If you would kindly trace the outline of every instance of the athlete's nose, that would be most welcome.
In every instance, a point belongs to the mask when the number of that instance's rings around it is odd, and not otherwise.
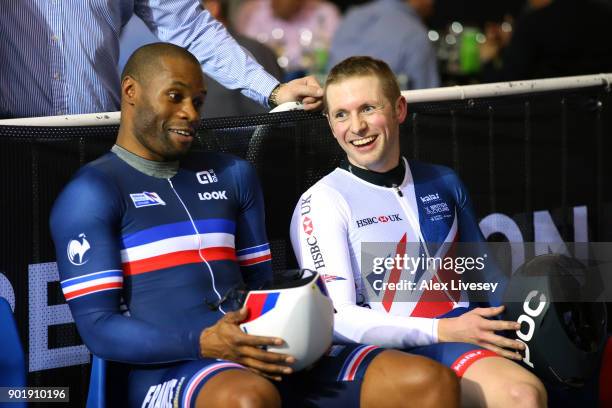
[[[179,114],[182,118],[187,120],[191,123],[198,121],[200,119],[200,115],[198,110],[191,99],[185,98],[181,106],[181,110],[180,110]]]
[[[363,119],[359,113],[355,113],[351,114],[350,124],[350,128],[351,132],[355,134],[359,134],[365,129],[366,125],[365,120]]]

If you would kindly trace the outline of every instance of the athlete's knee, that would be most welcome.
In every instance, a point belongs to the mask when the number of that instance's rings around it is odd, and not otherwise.
[[[430,406],[455,406],[459,400],[459,383],[458,379],[452,370],[434,361],[424,357],[406,354],[396,351],[387,351],[378,356],[371,365],[372,371],[368,370],[367,374],[377,375],[378,389],[386,391],[378,394],[386,398],[390,395],[404,396],[418,400],[421,407]]]
[[[209,383],[201,391],[197,403],[197,407],[223,406],[225,408],[254,408],[281,407],[281,398],[275,386],[269,381],[262,377],[249,372],[238,370],[231,370],[231,373],[228,371],[223,380]]]
[[[532,408],[545,407],[547,404],[547,395],[544,387],[540,381],[536,379],[535,381],[525,382],[518,382],[510,384],[508,391],[511,399],[515,408]]]
[[[448,401],[459,401],[460,389],[459,379],[451,369],[441,364],[427,358],[418,356],[419,360],[418,364],[414,364],[414,369],[410,370],[410,375],[405,376],[402,386],[408,389],[414,390],[414,392],[425,393],[424,399],[428,401],[434,401],[441,396],[445,395]]]
[[[281,406],[281,402],[279,394],[276,388],[268,381],[261,377],[259,377],[261,381],[256,380],[241,384],[235,384],[228,398],[229,405],[228,403],[225,408],[233,407],[246,408],[256,408],[279,407]]]

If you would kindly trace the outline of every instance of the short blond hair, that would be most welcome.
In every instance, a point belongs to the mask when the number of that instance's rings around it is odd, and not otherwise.
[[[327,90],[330,85],[339,83],[347,79],[355,77],[373,76],[379,79],[383,93],[393,105],[401,93],[396,77],[388,65],[383,61],[367,56],[352,56],[335,65],[331,70],[326,80],[324,88],[324,100],[325,110],[328,111],[327,94]]]

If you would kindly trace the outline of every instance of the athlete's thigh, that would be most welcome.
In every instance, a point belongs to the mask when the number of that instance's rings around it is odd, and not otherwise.
[[[446,343],[438,343],[425,346],[415,347],[404,350],[409,353],[428,357],[452,369],[456,373],[458,377],[462,377],[470,367],[474,363],[481,360],[492,357],[500,358],[497,354],[491,351],[469,343],[457,343],[450,342]]]
[[[287,377],[277,385],[282,397],[283,406],[299,407],[304,406],[315,406],[323,408],[330,407],[359,407],[361,388],[366,371],[376,356],[385,350],[380,347],[356,344],[348,345],[335,345],[311,368]]]
[[[131,370],[129,376],[128,398],[130,407],[146,408],[151,407],[195,407],[196,398],[200,390],[211,378],[220,373],[232,369],[246,369],[239,364],[222,360],[210,359],[197,360],[169,365],[136,368]]]

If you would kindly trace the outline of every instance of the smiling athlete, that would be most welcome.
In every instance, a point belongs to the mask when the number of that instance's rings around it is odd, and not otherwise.
[[[482,243],[483,238],[473,213],[467,192],[456,174],[449,168],[407,160],[400,155],[399,125],[406,119],[407,104],[390,69],[384,62],[368,57],[351,57],[341,62],[332,69],[326,81],[324,99],[328,119],[333,135],[347,156],[347,161],[305,192],[296,206],[291,225],[291,239],[300,267],[316,270],[323,275],[336,310],[334,327],[337,338],[347,342],[364,343],[396,348],[430,357],[452,368],[461,379],[463,405],[471,406],[546,406],[546,393],[539,379],[509,359],[519,360],[523,344],[496,334],[499,330],[517,330],[520,326],[515,322],[488,319],[500,314],[504,307],[468,308],[458,292],[423,290],[419,299],[401,298],[402,291],[391,287],[378,291],[367,278],[370,271],[362,262],[363,243],[392,242],[397,256],[423,259],[448,256],[454,242]],[[453,274],[453,270],[433,270],[427,267],[411,274],[393,267],[383,282],[398,284],[403,277],[413,284],[434,283],[443,288],[444,275]]]
[[[133,407],[276,407],[280,405],[394,407],[410,405],[419,407],[454,406],[458,404],[458,383],[449,369],[426,358],[366,345],[335,345],[313,368],[293,374],[294,356],[266,351],[267,346],[283,344],[280,338],[247,335],[238,326],[248,315],[229,295],[236,286],[259,288],[272,279],[271,256],[265,231],[262,193],[254,169],[246,162],[231,155],[209,152],[193,157],[185,156],[193,143],[206,93],[199,63],[188,51],[168,43],[143,46],[132,55],[122,75],[122,116],[117,141],[111,152],[82,168],[55,201],[50,223],[57,254],[62,289],[85,345],[100,358],[121,362],[129,374],[127,404]]]

